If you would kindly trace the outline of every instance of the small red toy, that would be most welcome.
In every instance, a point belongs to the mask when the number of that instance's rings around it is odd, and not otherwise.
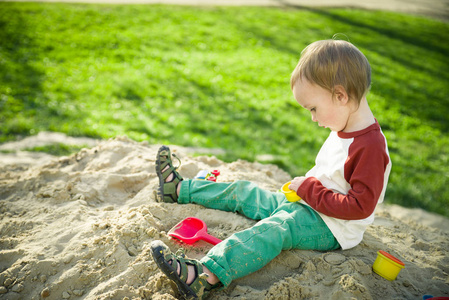
[[[211,172],[210,172],[207,170],[200,170],[194,178],[194,179],[201,180],[206,180],[215,182],[217,181],[217,177],[220,175],[220,171],[218,170],[214,170]]]

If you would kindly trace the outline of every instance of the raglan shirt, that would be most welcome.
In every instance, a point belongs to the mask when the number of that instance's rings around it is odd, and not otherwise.
[[[374,222],[374,211],[377,204],[383,202],[386,188],[391,168],[391,163],[386,140],[377,121],[373,124],[360,131],[348,133],[342,132],[331,132],[317,155],[315,166],[305,175],[307,178],[296,192],[304,201],[308,205],[318,212],[343,249],[348,249],[360,244],[367,226]]]

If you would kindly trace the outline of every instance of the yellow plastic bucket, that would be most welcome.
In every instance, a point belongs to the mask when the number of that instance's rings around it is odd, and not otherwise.
[[[395,280],[400,271],[405,267],[405,264],[400,260],[388,253],[380,249],[377,253],[378,255],[373,265],[374,272],[388,280],[392,281]]]
[[[287,187],[291,184],[291,181],[289,181],[282,186],[281,191],[286,197],[288,201],[292,202],[296,202],[300,200],[302,199],[297,195],[296,191],[291,190]]]

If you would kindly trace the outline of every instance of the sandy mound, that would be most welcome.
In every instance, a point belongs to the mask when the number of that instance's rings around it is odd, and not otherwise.
[[[53,158],[44,163],[31,165],[0,164],[0,299],[175,299],[176,295],[169,281],[158,271],[149,253],[149,243],[155,239],[161,239],[174,250],[183,245],[168,238],[166,232],[179,221],[190,216],[202,218],[207,224],[211,234],[224,239],[234,232],[250,226],[256,222],[237,214],[206,209],[196,205],[156,204],[153,193],[158,181],[154,171],[155,155],[158,147],[132,141],[125,138],[117,138],[97,145],[69,157]],[[409,210],[396,206],[379,206],[377,222],[370,227],[362,244],[351,250],[325,253],[316,251],[286,251],[260,271],[234,282],[228,289],[214,293],[212,299],[419,299],[425,294],[440,296],[449,295],[449,223],[447,219],[417,210]],[[184,160],[180,171],[183,176],[192,177],[201,169],[221,169],[219,181],[250,180],[267,189],[277,190],[290,176],[275,166],[243,161],[224,163],[214,157],[190,157],[182,147],[171,147]],[[404,260],[406,267],[392,283],[373,273],[371,267],[380,248]],[[201,241],[195,247],[187,246],[187,256],[200,257],[212,247]]]

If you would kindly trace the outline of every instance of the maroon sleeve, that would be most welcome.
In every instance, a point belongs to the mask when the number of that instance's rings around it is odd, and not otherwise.
[[[358,141],[353,143],[349,148],[348,157],[344,166],[344,177],[351,187],[347,194],[341,194],[327,188],[317,179],[313,177],[307,178],[297,191],[298,195],[313,208],[317,211],[331,217],[348,220],[365,219],[373,213],[382,192],[385,178],[385,171],[389,161],[389,157],[386,151],[386,145],[384,140],[380,134],[374,139],[369,139],[369,137],[365,137]]]

